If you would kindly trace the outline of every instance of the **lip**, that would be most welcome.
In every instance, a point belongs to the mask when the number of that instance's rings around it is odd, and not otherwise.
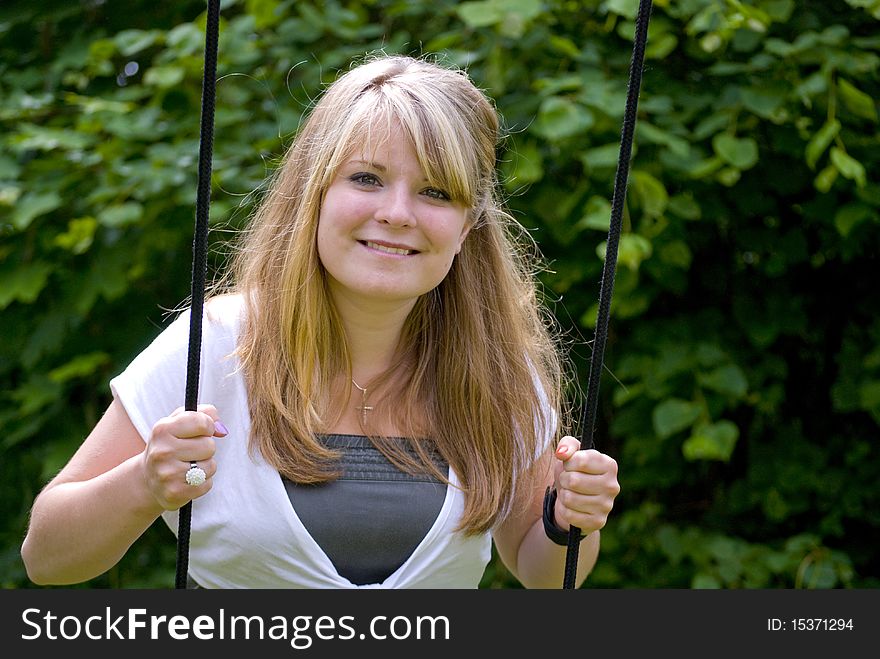
[[[396,254],[399,256],[411,256],[419,253],[419,250],[405,244],[397,243],[383,240],[365,239],[359,239],[358,242],[364,246],[375,251],[383,251],[377,248],[382,248],[400,250],[404,250],[410,253],[408,254]]]

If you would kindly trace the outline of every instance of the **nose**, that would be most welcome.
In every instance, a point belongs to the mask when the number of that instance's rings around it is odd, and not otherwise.
[[[388,186],[382,196],[381,201],[376,211],[376,219],[380,222],[396,227],[415,226],[417,222],[415,211],[415,200],[408,186],[402,185]]]

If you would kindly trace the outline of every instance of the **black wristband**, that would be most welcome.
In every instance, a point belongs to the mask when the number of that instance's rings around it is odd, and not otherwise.
[[[554,508],[557,497],[557,490],[548,486],[545,493],[543,504],[543,524],[545,533],[548,538],[557,545],[568,546],[570,532],[563,530],[556,525],[554,512]],[[587,536],[581,532],[579,541],[584,539]]]

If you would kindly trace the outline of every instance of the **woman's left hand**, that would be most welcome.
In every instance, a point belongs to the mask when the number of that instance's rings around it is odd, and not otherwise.
[[[556,458],[554,468],[557,497],[554,510],[555,520],[560,529],[567,530],[569,526],[577,526],[585,535],[602,528],[606,522],[620,488],[617,478],[618,468],[617,462],[609,456],[593,449],[581,450],[579,440],[571,436],[565,436],[560,441],[555,452]]]

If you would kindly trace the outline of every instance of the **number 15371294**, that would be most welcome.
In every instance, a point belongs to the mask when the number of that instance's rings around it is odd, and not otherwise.
[[[768,631],[852,631],[854,628],[853,618],[800,618],[799,617],[786,619],[774,618],[767,618],[767,627]]]

